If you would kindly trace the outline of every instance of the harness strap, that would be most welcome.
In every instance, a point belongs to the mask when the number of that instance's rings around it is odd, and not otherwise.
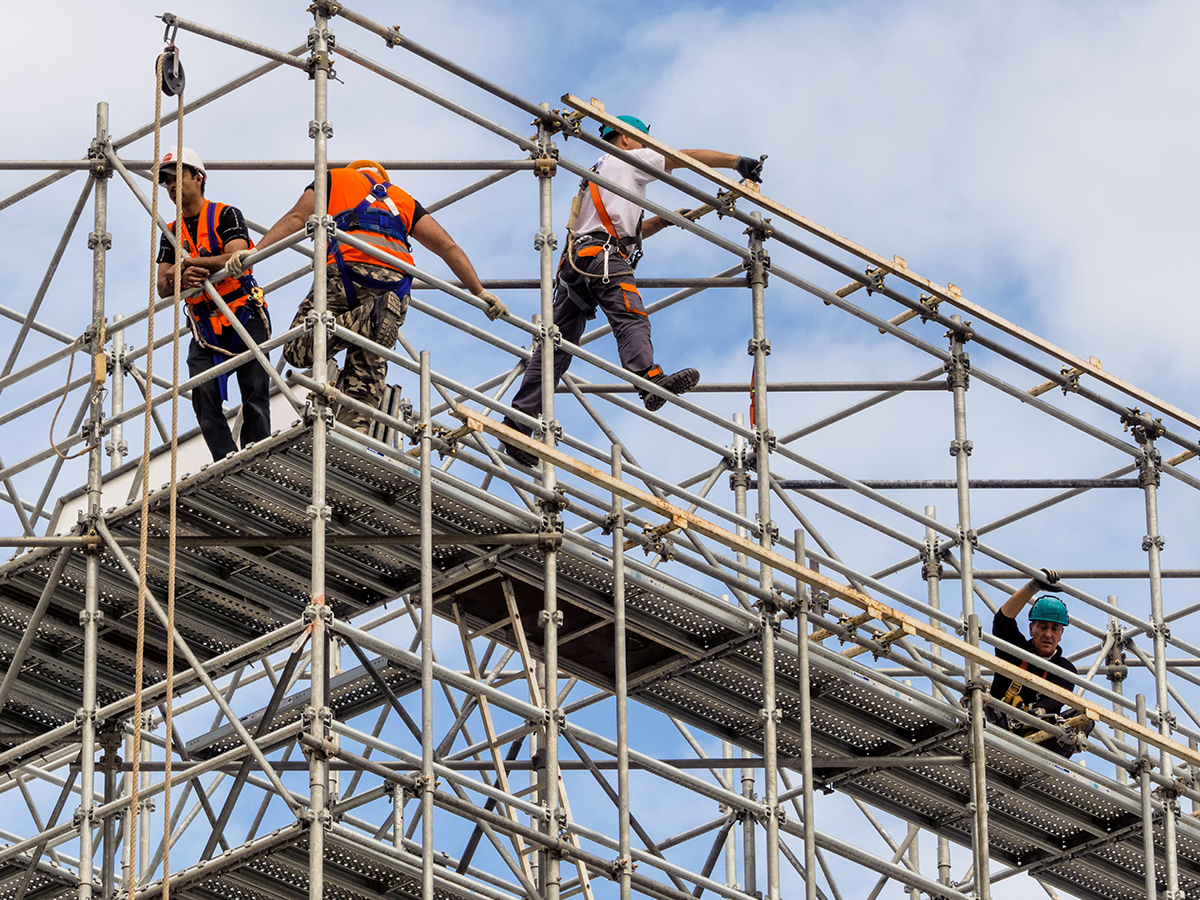
[[[599,216],[607,232],[611,237],[619,242],[620,238],[602,201],[597,185],[593,182],[589,182],[589,189],[592,200]]]

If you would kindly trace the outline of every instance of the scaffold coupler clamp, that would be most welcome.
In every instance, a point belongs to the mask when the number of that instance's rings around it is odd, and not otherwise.
[[[921,576],[923,580],[927,581],[931,578],[940,579],[945,571],[941,561],[942,553],[939,540],[935,537],[931,546],[927,545],[920,550],[919,557],[922,562]]]
[[[823,617],[827,615],[829,611],[831,598],[827,593],[821,590],[811,589],[808,596],[807,603],[807,611],[812,614]]]
[[[305,66],[310,80],[315,80],[317,71],[324,71],[330,79],[337,80],[330,53],[336,48],[336,36],[327,28],[322,26],[310,29],[307,40],[307,44],[310,54]],[[317,52],[318,41],[323,38],[326,44],[326,52]],[[329,123],[325,122],[321,126],[330,128]],[[310,123],[310,132],[316,123]],[[312,133],[309,137],[314,137],[316,133]],[[331,136],[332,128],[327,136]]]
[[[1136,759],[1129,765],[1128,770],[1132,777],[1137,778],[1144,774],[1152,772],[1155,768],[1155,764],[1151,758],[1147,755],[1143,754]]]
[[[865,278],[864,286],[869,296],[877,292],[883,293],[885,286],[884,279],[886,274],[877,267],[868,267],[865,271],[866,280]]]
[[[627,856],[614,858],[610,864],[611,879],[615,881],[620,880],[621,876],[627,872],[632,875],[637,867],[637,863]]]
[[[757,284],[766,287],[769,282],[769,274],[771,267],[770,255],[760,246],[751,249],[743,262],[743,267],[746,271],[747,286],[753,286]],[[756,234],[761,234],[760,230],[756,228],[748,230]]]
[[[969,388],[969,383],[971,366],[969,355],[966,351],[959,349],[960,345],[956,342],[951,352],[950,357],[944,364],[943,368],[947,375],[946,384],[948,390],[953,391],[959,388],[965,390]],[[952,336],[955,333],[949,332]]]

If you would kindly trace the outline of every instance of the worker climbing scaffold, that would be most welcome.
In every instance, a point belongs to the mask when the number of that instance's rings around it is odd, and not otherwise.
[[[658,215],[643,221],[644,212],[638,204],[584,179],[567,225],[568,243],[560,262],[554,305],[554,324],[565,340],[576,344],[599,306],[611,324],[622,366],[674,395],[692,390],[701,380],[697,369],[687,368],[668,375],[655,361],[649,319],[633,274],[642,255],[642,241],[671,224]],[[643,199],[648,185],[657,177],[616,155],[606,154],[591,170]],[[511,405],[519,411],[535,418],[541,411],[542,354],[540,346],[534,353]],[[760,182],[763,160],[704,149],[690,149],[682,152],[710,167],[736,169],[741,177]],[[680,165],[609,126],[601,126],[601,137],[656,171],[669,172]],[[537,458],[518,447],[502,444],[509,457],[527,466],[536,466]],[[555,384],[568,369],[572,357],[566,352],[554,354]],[[665,396],[640,390],[645,407],[655,412],[665,404]],[[621,121],[648,135],[650,127],[634,116],[620,116]],[[527,434],[533,433],[529,427],[505,417],[504,424]]]

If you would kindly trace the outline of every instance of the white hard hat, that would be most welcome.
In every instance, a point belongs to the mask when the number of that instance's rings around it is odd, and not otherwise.
[[[176,147],[170,147],[163,155],[161,161],[162,167],[165,168],[167,164],[173,164],[177,162],[177,155],[182,157],[183,164],[193,168],[206,176],[206,170],[203,162],[196,152],[188,148],[184,147],[180,154]]]

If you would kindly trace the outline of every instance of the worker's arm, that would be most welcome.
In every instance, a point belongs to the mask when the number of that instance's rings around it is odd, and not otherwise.
[[[735,154],[730,154],[708,149],[686,149],[681,152],[712,168],[735,168],[740,157]],[[669,172],[683,165],[667,157],[665,161],[665,168]]]
[[[1046,574],[1045,579],[1033,578],[1007,599],[999,611],[1012,619],[1016,619],[1021,610],[1033,599],[1035,594],[1048,589],[1053,590],[1058,581],[1057,571],[1046,569],[1042,569]]]
[[[484,289],[474,267],[465,253],[449,234],[428,214],[419,219],[410,231],[410,235],[426,248],[440,257],[465,287],[473,294],[477,296],[483,293]]]
[[[174,290],[174,277],[175,263],[159,262],[157,265],[157,290],[159,297],[163,298],[173,296]]]
[[[234,252],[249,248],[248,240],[238,238],[226,242],[224,253],[214,256],[194,257],[186,260],[183,278],[183,285],[185,289],[199,284],[206,276],[225,268],[225,263]]]
[[[292,209],[285,213],[268,231],[258,243],[257,248],[261,249],[287,237],[305,227],[309,217],[313,215],[315,208],[315,191],[310,188],[305,190]]]

